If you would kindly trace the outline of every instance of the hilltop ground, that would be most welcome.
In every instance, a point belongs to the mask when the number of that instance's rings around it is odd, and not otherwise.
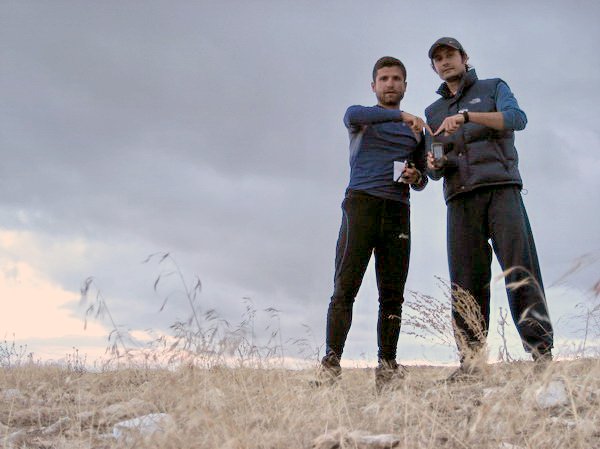
[[[184,368],[178,370],[124,369],[96,373],[36,364],[0,369],[0,447],[52,449],[144,447],[149,448],[307,448],[364,447],[351,438],[353,431],[363,431],[368,435],[393,434],[399,448],[545,448],[600,448],[600,359],[582,359],[555,362],[542,374],[535,373],[531,362],[517,362],[488,365],[485,381],[466,384],[447,385],[440,382],[452,369],[436,367],[410,367],[409,376],[392,391],[376,395],[372,369],[348,369],[337,386],[316,388],[309,386],[315,371],[292,371],[283,369],[214,367],[210,369]],[[129,438],[117,440],[112,435],[116,422],[152,413],[165,413],[170,418],[164,431],[144,439],[134,434]],[[541,390],[557,383],[564,386],[565,398],[556,405],[545,408],[540,398]]]

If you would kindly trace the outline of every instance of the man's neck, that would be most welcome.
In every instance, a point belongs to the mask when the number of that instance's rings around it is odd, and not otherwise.
[[[399,110],[400,108],[400,103],[399,103],[395,105],[389,105],[383,104],[378,102],[378,106],[379,106],[386,109],[393,110]]]
[[[463,78],[458,78],[451,81],[446,81],[446,84],[449,90],[453,96],[456,95],[457,92],[460,86],[462,79]]]
[[[448,80],[446,80],[446,84],[449,90],[453,96],[456,95],[465,76],[466,76],[466,72],[465,72],[461,74],[461,75]]]

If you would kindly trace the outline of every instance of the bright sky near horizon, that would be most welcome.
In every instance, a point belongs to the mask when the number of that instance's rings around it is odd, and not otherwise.
[[[201,306],[234,324],[241,321],[249,303],[269,322],[267,308],[276,307],[284,341],[307,337],[315,348],[323,343],[326,310],[332,288],[334,252],[341,214],[339,207],[348,181],[348,141],[342,118],[349,104],[375,104],[370,87],[372,65],[383,54],[403,59],[408,71],[408,89],[401,109],[422,116],[424,108],[435,100],[440,79],[430,68],[426,50],[439,36],[452,35],[463,44],[480,78],[500,77],[508,83],[528,117],[528,127],[516,135],[527,206],[539,253],[559,350],[566,354],[580,343],[582,324],[576,305],[594,299],[590,290],[600,278],[600,212],[599,109],[600,62],[595,55],[600,36],[600,3],[593,0],[485,3],[480,1],[385,1],[369,6],[359,1],[203,1],[95,2],[7,0],[0,5],[0,297],[0,338],[14,339],[43,359],[61,359],[76,347],[91,359],[104,352],[111,327],[106,321],[90,321],[84,331],[84,307],[79,304],[80,286],[92,275],[118,325],[142,336],[149,330],[168,333],[170,324],[189,315],[186,303],[173,277],[153,289],[155,279],[166,267],[154,260],[142,263],[151,253],[170,252],[191,285],[195,275],[202,281]],[[440,183],[431,182],[426,190],[412,195],[412,257],[407,290],[442,297],[435,275],[446,279],[445,212]],[[376,356],[376,288],[372,265],[358,296],[346,354],[352,360],[373,360]],[[452,348],[431,347],[403,333],[399,360],[453,361]],[[493,309],[507,308],[502,282],[494,284]],[[513,330],[509,338],[516,357],[524,357]],[[494,358],[500,338],[493,331],[489,351]],[[564,279],[560,278],[581,260],[581,268]],[[163,312],[158,312],[165,297],[172,294]]]

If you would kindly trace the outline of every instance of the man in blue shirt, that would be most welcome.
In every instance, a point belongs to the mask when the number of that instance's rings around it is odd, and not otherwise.
[[[352,307],[372,253],[375,253],[375,266],[379,296],[379,310],[377,330],[379,363],[376,369],[376,385],[378,390],[393,378],[403,375],[396,362],[396,355],[404,288],[409,264],[410,242],[410,225],[409,186],[416,190],[422,190],[426,184],[426,155],[422,130],[426,126],[423,120],[400,110],[400,104],[406,89],[406,68],[397,58],[383,57],[374,65],[372,87],[377,99],[377,106],[350,106],[344,117],[350,140],[350,180],[342,205],[343,216],[337,244],[335,263],[334,290],[328,309],[326,335],[326,352],[321,364],[323,373],[333,380],[341,374],[340,361],[352,319]]]
[[[447,205],[447,244],[449,268],[453,291],[453,320],[457,344],[461,359],[461,366],[448,380],[465,380],[481,372],[476,361],[481,359],[489,326],[489,315],[492,247],[505,274],[510,310],[525,349],[541,366],[552,359],[553,331],[548,312],[539,264],[531,228],[521,196],[522,181],[518,168],[518,157],[514,142],[514,131],[525,129],[527,118],[507,84],[499,78],[479,80],[474,69],[467,65],[468,57],[461,44],[454,38],[442,37],[433,44],[428,53],[433,68],[443,81],[437,92],[441,97],[425,110],[428,125],[434,130],[433,141],[443,144],[444,153],[439,159],[428,153],[428,172],[432,179],[444,178],[444,194]],[[470,296],[475,299],[476,307],[469,317],[463,301]]]

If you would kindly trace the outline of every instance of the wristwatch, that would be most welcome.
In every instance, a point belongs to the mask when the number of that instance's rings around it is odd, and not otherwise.
[[[462,114],[464,118],[464,123],[468,123],[469,121],[469,116],[468,111],[463,111]]]

